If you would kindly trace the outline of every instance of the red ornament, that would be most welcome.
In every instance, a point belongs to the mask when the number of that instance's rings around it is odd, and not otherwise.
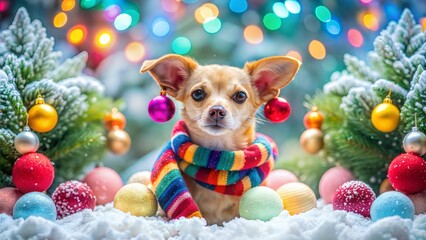
[[[291,113],[291,107],[289,103],[285,99],[278,97],[268,101],[264,108],[264,114],[266,118],[270,121],[274,123],[279,123],[283,122],[288,119]]]
[[[52,195],[52,198],[55,204],[57,211],[58,218],[62,218],[70,215],[84,210],[89,209],[93,210],[95,206],[96,202],[96,198],[94,195],[92,189],[86,184],[78,181],[72,180],[66,182],[59,185]]]
[[[87,184],[92,190],[97,199],[96,204],[98,205],[102,205],[113,201],[116,194],[119,189],[124,186],[121,177],[113,169],[105,167],[97,167],[88,173],[82,181]]]
[[[412,194],[421,192],[426,190],[426,161],[421,157],[413,153],[403,153],[393,159],[388,169],[388,178],[393,188],[404,193],[408,194]]]
[[[18,189],[23,193],[34,192],[32,191],[42,192],[46,191],[51,185],[53,181],[54,177],[54,168],[51,162],[45,155],[38,153],[28,153],[21,156],[15,163],[12,172],[12,178],[13,182]]]
[[[336,191],[332,202],[333,210],[342,210],[357,213],[365,217],[370,217],[370,208],[372,204],[376,197],[372,189],[366,184],[360,181],[349,181],[340,186]]]
[[[12,216],[14,206],[17,200],[23,195],[18,189],[10,187],[5,187],[7,188],[1,188],[0,191],[0,214],[4,213],[9,215]]]

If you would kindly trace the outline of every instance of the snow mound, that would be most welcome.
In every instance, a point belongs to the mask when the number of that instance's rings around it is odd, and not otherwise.
[[[287,211],[283,211],[280,215],[267,222],[250,220],[239,218],[233,220],[221,226],[208,226],[203,219],[194,218],[169,221],[158,217],[135,217],[113,208],[111,203],[104,206],[98,206],[94,211],[86,210],[53,222],[37,217],[31,217],[25,220],[21,219],[14,220],[8,215],[0,214],[0,239],[112,239],[210,239],[274,239],[305,240],[312,239],[321,240],[346,239],[369,239],[373,240],[390,239],[396,239],[400,240],[407,239],[426,239],[426,214],[417,215],[414,221],[397,217],[386,218],[374,223],[368,219],[356,214],[342,211],[333,211],[331,205],[321,206],[308,212],[290,217]]]

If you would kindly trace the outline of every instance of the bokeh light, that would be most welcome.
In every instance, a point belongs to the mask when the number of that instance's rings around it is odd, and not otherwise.
[[[115,18],[114,23],[114,27],[118,30],[120,31],[128,29],[131,25],[132,21],[132,17],[128,14],[126,13],[122,13]]]
[[[308,48],[309,50],[310,55],[314,58],[320,60],[325,58],[326,56],[326,49],[325,47],[320,41],[316,40],[312,40],[310,43]]]
[[[115,36],[113,32],[111,30],[107,29],[103,29],[97,32],[95,39],[95,45],[100,48],[107,48],[112,46],[114,42],[114,38]]]
[[[302,58],[301,54],[297,51],[293,50],[291,50],[285,54],[285,56],[289,56],[297,59],[302,62]]]
[[[281,18],[279,18],[276,14],[272,13],[269,13],[264,16],[263,21],[265,27],[270,30],[276,30],[280,28],[282,23],[281,22]]]
[[[61,6],[62,11],[68,11],[72,10],[75,6],[75,0],[63,0]]]
[[[222,25],[222,24],[219,18],[213,18],[215,19],[205,21],[203,24],[203,27],[206,32],[211,33],[216,33],[221,29]]]
[[[92,8],[96,6],[97,4],[97,0],[81,0],[80,3],[81,7],[85,9]]]
[[[341,30],[341,26],[340,26],[339,22],[335,21],[337,20],[331,19],[330,21],[326,23],[326,28],[329,33],[333,35],[337,35],[339,34]]]
[[[422,31],[425,31],[426,29],[426,17],[424,17],[419,20],[421,21],[419,21],[422,27]]]
[[[202,24],[207,21],[209,21],[213,19],[218,17],[219,13],[219,10],[217,6],[211,3],[207,3],[205,4],[204,4],[195,10],[197,11],[194,12],[194,16],[197,22],[201,24]]]
[[[283,18],[287,18],[289,15],[289,13],[284,4],[285,3],[279,2],[277,2],[273,4],[273,11],[278,17]]]
[[[350,29],[347,34],[348,40],[351,45],[355,47],[359,47],[362,46],[364,40],[362,35],[358,30],[354,29]]]
[[[263,40],[263,33],[261,29],[258,26],[254,25],[248,25],[244,30],[244,37],[247,42],[251,44],[258,44],[262,42]]]
[[[248,7],[248,4],[246,0],[232,0],[229,2],[229,6],[230,10],[236,13],[242,13],[246,11]]]
[[[374,0],[360,0],[361,3],[368,4],[372,2]]]
[[[135,25],[139,22],[140,18],[140,14],[138,10],[137,9],[129,8],[122,12],[125,14],[129,15],[131,17],[131,21],[130,26],[134,26]]]
[[[54,27],[59,28],[60,28],[66,25],[68,18],[66,14],[67,13],[62,12],[58,12],[60,13],[56,14],[53,20],[53,23]]]
[[[191,49],[192,45],[190,40],[188,38],[184,37],[178,37],[174,39],[172,45],[172,49],[175,53],[180,54],[184,54],[188,53]]]
[[[368,29],[373,31],[377,31],[379,27],[379,25],[378,18],[372,13],[367,13],[363,15],[362,20],[363,25]]]
[[[85,40],[86,36],[86,27],[82,25],[77,25],[73,27],[68,31],[67,38],[70,43],[73,44],[77,45],[81,43]]]
[[[117,5],[114,4],[107,7],[104,12],[104,15],[107,20],[111,22],[121,13],[121,8]]]
[[[146,51],[144,46],[142,43],[136,42],[130,42],[126,47],[124,52],[127,59],[132,62],[138,62],[142,60],[145,56]]]
[[[166,36],[169,33],[170,29],[170,25],[167,20],[161,17],[155,19],[152,25],[152,31],[155,36],[162,37]]]
[[[284,4],[285,4],[286,9],[291,13],[293,14],[297,14],[300,13],[301,9],[301,7],[298,1],[294,0],[286,0]]]
[[[331,19],[331,14],[327,7],[323,6],[317,6],[315,10],[315,14],[318,19],[323,22],[329,22]]]
[[[178,11],[181,6],[181,1],[175,0],[162,0],[162,8],[167,12],[172,13]]]

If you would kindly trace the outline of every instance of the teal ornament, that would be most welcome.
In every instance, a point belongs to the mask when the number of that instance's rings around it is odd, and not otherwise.
[[[240,203],[239,210],[240,216],[246,219],[251,220],[257,220],[268,221],[274,217],[278,216],[283,210],[283,204],[281,199],[277,192],[267,187],[259,186],[260,187],[255,187],[245,192],[242,196]]]
[[[13,209],[13,218],[16,219],[21,218],[26,219],[31,216],[41,217],[45,219],[53,221],[56,220],[57,214],[56,208],[54,203],[52,199],[47,195],[43,193],[37,192],[31,192],[26,194],[19,198],[15,205]]]
[[[394,216],[400,216],[401,218],[414,219],[415,209],[413,203],[407,196],[402,193],[395,191],[390,191],[382,194],[378,197],[376,199],[372,204],[370,212],[372,221],[375,222],[384,218]]]

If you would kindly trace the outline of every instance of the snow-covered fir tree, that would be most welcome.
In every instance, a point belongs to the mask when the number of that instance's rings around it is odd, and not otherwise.
[[[61,63],[58,60],[62,52],[53,51],[54,39],[47,37],[46,30],[38,20],[31,21],[26,9],[19,9],[13,22],[8,28],[0,33],[0,68],[3,72],[0,76],[0,187],[11,185],[10,176],[13,165],[19,155],[14,146],[15,135],[22,131],[27,121],[27,112],[34,103],[38,94],[42,95],[47,103],[53,106],[57,111],[59,118],[57,125],[52,131],[45,133],[37,133],[40,140],[40,146],[39,151],[49,157],[55,165],[56,181],[75,178],[88,163],[99,161],[106,149],[102,121],[105,112],[112,108],[112,100],[103,96],[104,87],[97,79],[81,74],[87,59],[87,53],[82,53]]]

